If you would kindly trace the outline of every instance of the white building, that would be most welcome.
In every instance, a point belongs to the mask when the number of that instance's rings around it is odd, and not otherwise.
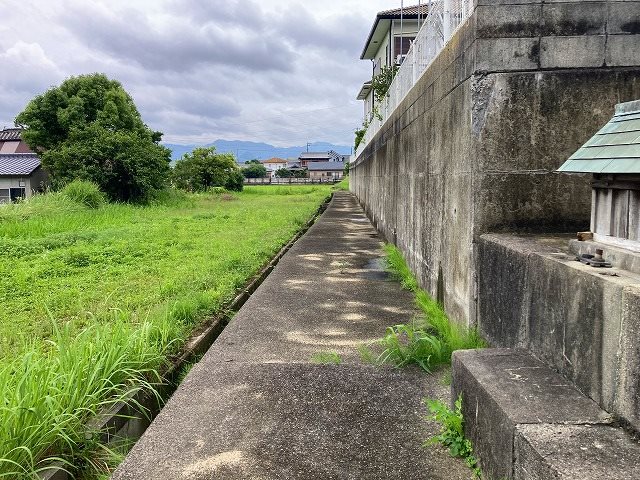
[[[268,176],[272,178],[275,178],[277,170],[282,169],[286,169],[288,166],[288,161],[285,159],[275,157],[268,160],[262,161],[262,164],[266,167]]]
[[[405,7],[401,9],[386,10],[378,13],[366,42],[360,58],[364,60],[370,60],[372,68],[372,78],[379,74],[383,68],[401,64],[419,30],[419,27],[426,17],[428,10],[428,1],[420,6],[416,5]],[[375,104],[374,94],[371,85],[371,79],[368,79],[363,85],[356,99],[364,101],[364,120],[370,120]]]

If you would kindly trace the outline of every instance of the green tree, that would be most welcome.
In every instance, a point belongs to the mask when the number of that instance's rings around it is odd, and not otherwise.
[[[349,175],[350,167],[350,162],[345,162],[344,168],[343,171],[343,175],[345,176]]]
[[[204,191],[212,187],[224,187],[230,190],[242,191],[244,178],[232,154],[226,153],[216,153],[215,147],[202,148],[194,148],[193,152],[185,154],[181,159],[177,161],[173,170],[172,179],[177,187],[191,191]]]
[[[266,177],[267,173],[266,167],[259,162],[255,163],[245,162],[250,164],[242,170],[244,177],[249,178],[261,178]]]
[[[16,118],[15,123],[25,128],[23,138],[32,150],[39,152],[43,165],[51,174],[54,185],[64,185],[76,179],[88,180],[97,184],[112,200],[133,201],[144,200],[154,191],[165,187],[170,170],[170,150],[160,145],[162,133],[151,130],[143,121],[132,99],[118,81],[111,80],[101,73],[68,78],[61,84],[34,98]]]

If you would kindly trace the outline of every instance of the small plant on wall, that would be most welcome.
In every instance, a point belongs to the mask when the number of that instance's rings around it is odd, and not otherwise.
[[[393,80],[398,72],[399,67],[397,64],[392,66],[383,66],[379,74],[375,75],[372,79],[372,88],[374,92],[374,97],[376,102],[381,102],[387,95]]]

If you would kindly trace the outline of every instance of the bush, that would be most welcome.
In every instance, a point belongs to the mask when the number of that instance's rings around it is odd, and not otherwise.
[[[105,195],[96,184],[90,181],[82,180],[74,180],[62,189],[61,193],[68,198],[74,201],[82,204],[90,208],[96,209],[105,204],[106,200]]]
[[[230,191],[242,191],[244,186],[244,177],[241,171],[235,171],[230,173],[225,184],[225,188]]]
[[[267,176],[267,170],[265,166],[259,163],[249,163],[249,165],[243,169],[243,173],[244,177],[249,178],[262,178]]]

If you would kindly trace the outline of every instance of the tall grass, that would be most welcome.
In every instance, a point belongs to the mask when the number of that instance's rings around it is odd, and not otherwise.
[[[485,345],[476,328],[472,328],[452,322],[439,304],[428,295],[424,290],[420,289],[416,279],[411,272],[398,248],[387,244],[384,248],[387,256],[387,263],[389,271],[402,285],[406,289],[415,294],[415,303],[422,313],[410,323],[392,326],[388,328],[385,336],[380,340],[379,345],[383,350],[378,357],[378,363],[390,363],[399,367],[411,364],[416,364],[429,373],[435,366],[450,363],[452,354],[456,350],[466,349],[483,348]]]
[[[158,369],[169,355],[176,352],[193,329],[217,310],[304,224],[330,192],[328,185],[302,191],[293,187],[282,193],[268,191],[235,193],[231,198],[216,194],[187,195],[168,191],[145,206],[119,204],[87,205],[82,194],[78,199],[60,192],[41,195],[15,205],[0,207],[0,478],[34,478],[60,456],[70,469],[96,470],[100,459],[93,450],[107,451],[86,428],[87,420],[105,407],[141,389],[152,390],[158,380]]]
[[[167,321],[160,324],[145,323],[135,327],[117,318],[112,323],[87,327],[78,333],[68,323],[59,328],[53,321],[54,335],[46,343],[46,348],[33,344],[25,347],[21,356],[0,366],[0,382],[3,386],[3,403],[0,409],[0,478],[36,478],[37,473],[50,468],[52,462],[61,458],[67,466],[80,466],[90,459],[93,432],[87,430],[85,422],[102,408],[119,401],[140,390],[152,391],[159,379],[156,373],[178,333],[175,325]]]

